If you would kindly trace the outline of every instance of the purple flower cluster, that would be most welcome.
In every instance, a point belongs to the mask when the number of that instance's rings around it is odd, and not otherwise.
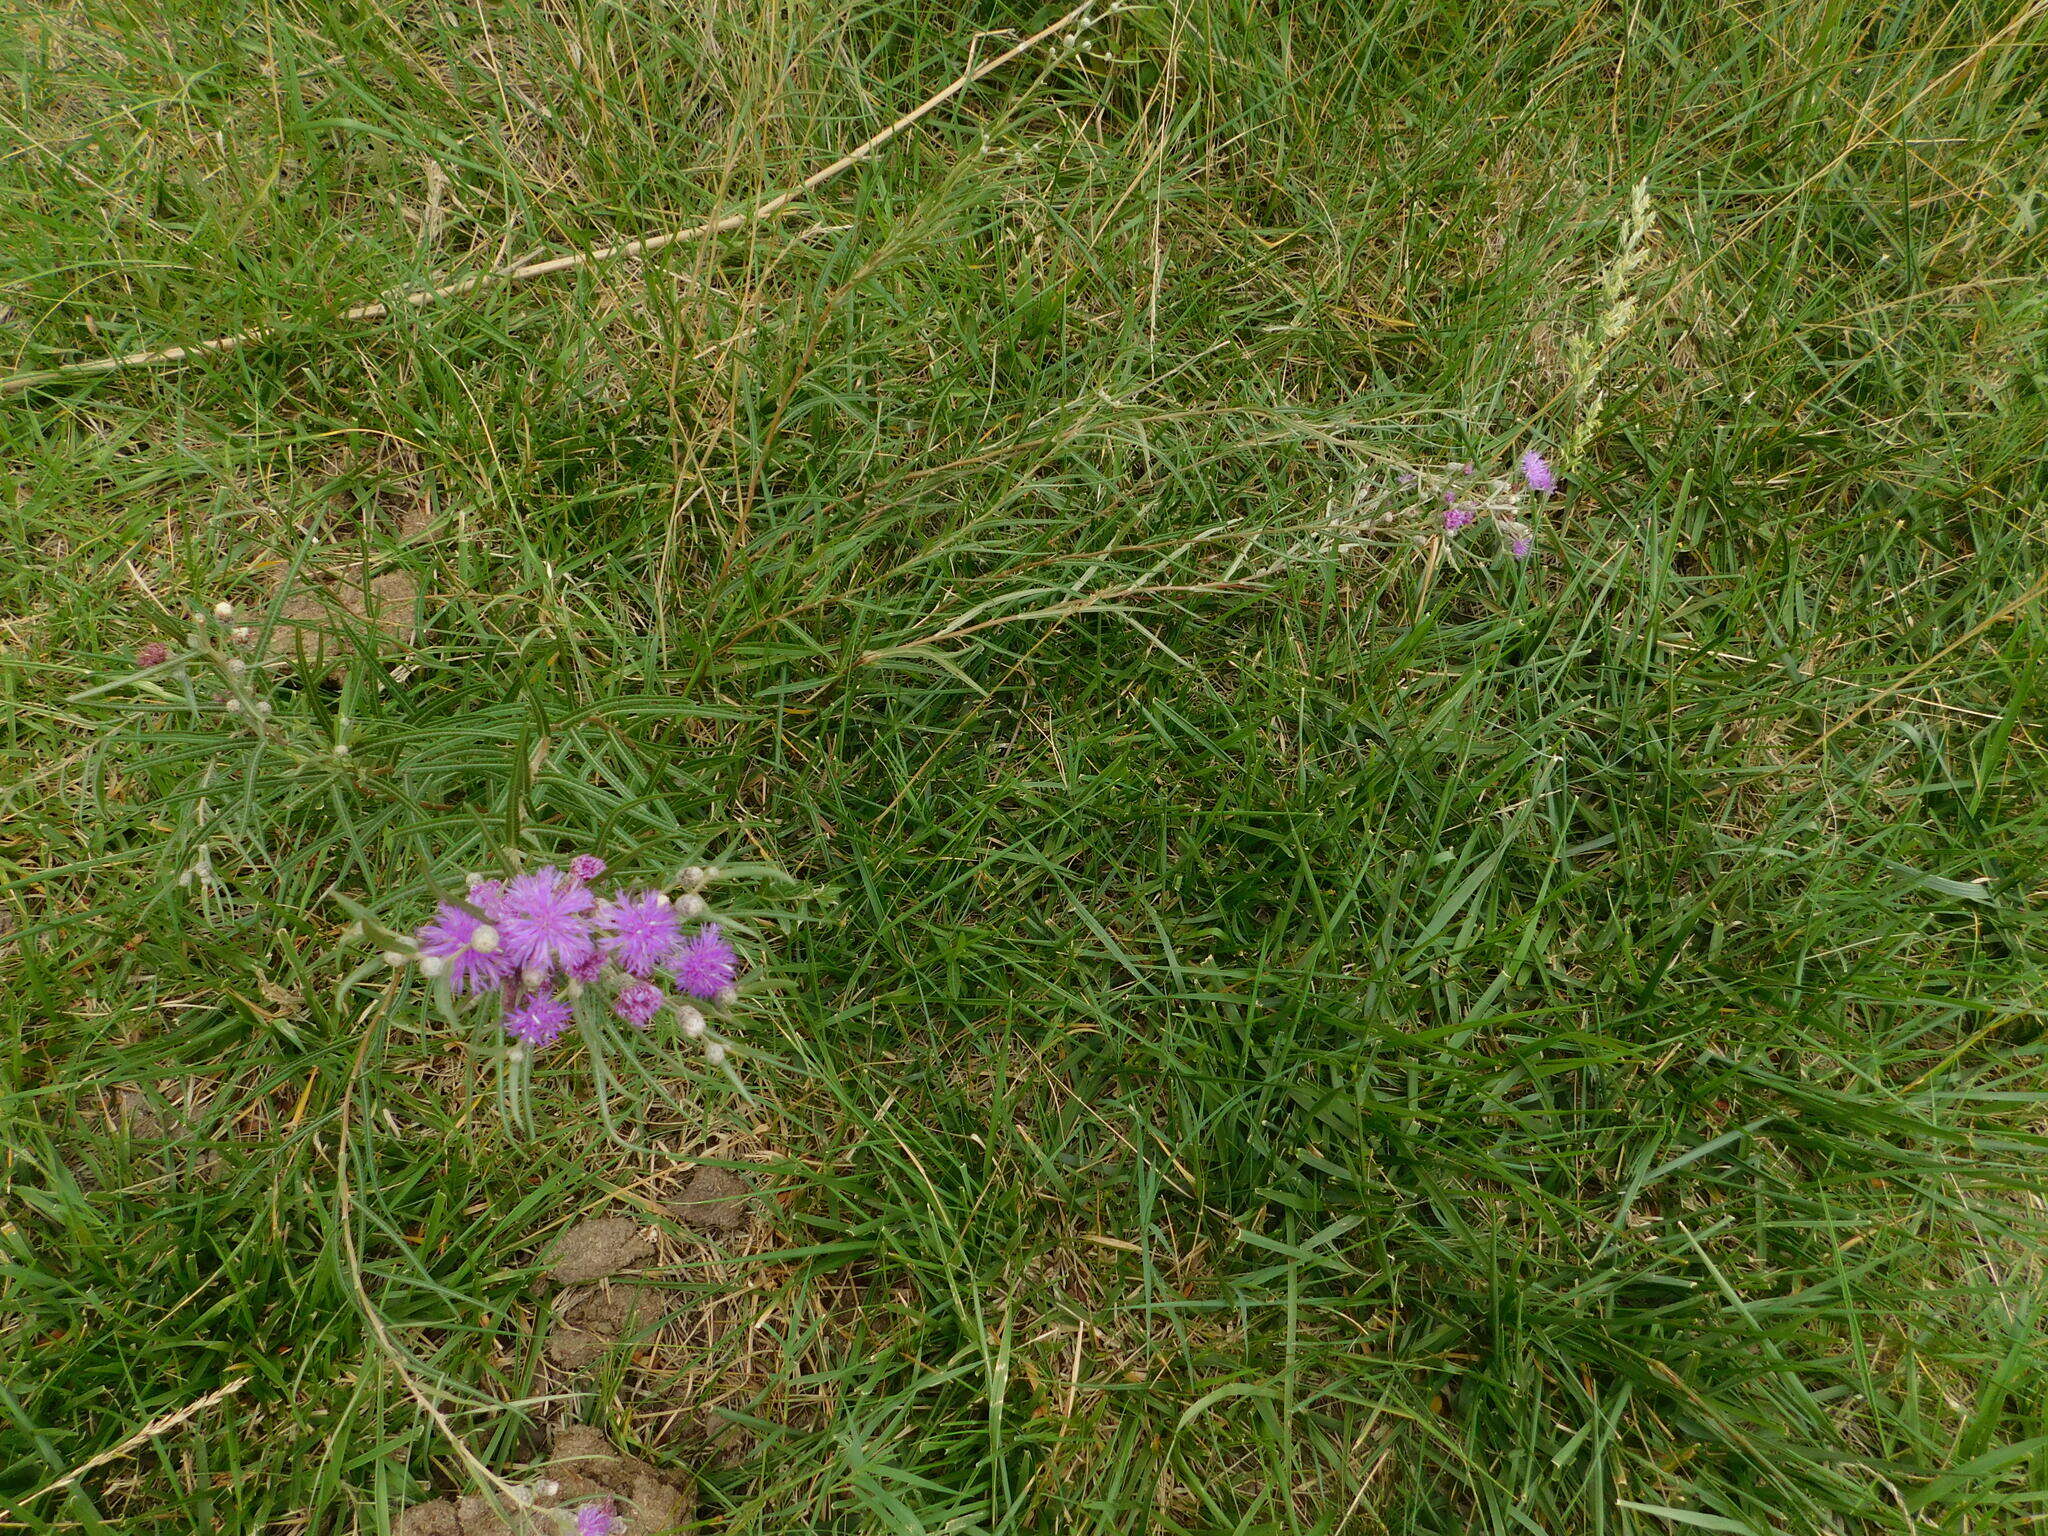
[[[1525,492],[1548,499],[1560,487],[1556,472],[1540,452],[1532,448],[1523,452],[1519,458],[1520,484],[1512,477],[1482,476],[1471,463],[1456,463],[1432,474],[1402,473],[1398,479],[1402,486],[1417,486],[1442,499],[1441,525],[1445,535],[1456,535],[1486,514],[1497,537],[1517,561],[1529,558],[1535,546],[1535,530],[1519,519]]]
[[[694,998],[729,1002],[738,971],[738,956],[715,922],[704,922],[686,937],[683,924],[705,910],[701,898],[689,894],[676,901],[657,889],[619,889],[603,899],[589,886],[607,867],[593,855],[572,859],[566,872],[551,865],[504,881],[474,878],[464,899],[440,902],[435,916],[418,930],[415,941],[423,973],[444,979],[455,995],[500,994],[505,1032],[525,1048],[539,1049],[558,1039],[574,1019],[574,1002],[592,987],[609,994],[613,1014],[637,1028],[648,1028],[670,999],[657,979]],[[691,1035],[702,1034],[701,1014],[680,1005],[677,1016]]]

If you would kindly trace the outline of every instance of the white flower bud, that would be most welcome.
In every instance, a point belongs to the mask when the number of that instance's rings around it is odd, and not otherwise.
[[[523,1047],[515,1045],[507,1050],[507,1062],[515,1065],[525,1060],[525,1051]]]
[[[422,975],[432,978],[441,976],[447,970],[447,963],[444,957],[430,956],[423,956],[418,964]]]
[[[696,1008],[687,1004],[677,1005],[676,1015],[685,1035],[693,1039],[703,1037],[707,1026],[703,1014]]]
[[[521,972],[521,982],[529,990],[538,989],[547,979],[548,973],[545,969],[534,967],[526,967]]]
[[[567,1000],[573,1003],[580,998],[584,990],[584,984],[572,975],[566,981],[564,987],[564,995]]]
[[[469,948],[480,954],[491,954],[498,951],[500,944],[500,935],[495,927],[487,923],[480,923],[473,932],[469,941]]]
[[[232,675],[239,676],[247,672],[247,663],[239,657],[229,659],[226,664],[228,672]]]
[[[682,871],[679,878],[682,885],[688,889],[694,889],[702,886],[706,882],[707,872],[702,866],[689,866]]]
[[[713,1065],[720,1065],[726,1060],[727,1050],[724,1045],[716,1041],[710,1041],[705,1044],[705,1056],[707,1061]]]
[[[230,697],[226,700],[223,706],[226,712],[232,714],[240,713],[243,705],[239,699]]]
[[[655,892],[655,899],[657,906],[665,908],[672,906],[671,898],[664,892]]]
[[[223,622],[233,619],[235,610],[231,602],[223,600],[215,604],[212,611],[215,618]]]
[[[189,868],[180,872],[176,878],[177,885],[181,887],[188,887],[192,884],[194,877],[194,871]]]
[[[729,985],[717,989],[713,1000],[721,1009],[731,1009],[736,1005],[739,999],[739,994],[737,988]]]
[[[237,626],[231,630],[231,637],[237,644],[248,644],[253,638],[253,631],[250,626]]]
[[[259,700],[256,704],[256,712],[259,716],[268,717],[272,712],[272,704],[267,700]]]
[[[681,917],[687,920],[699,917],[707,910],[707,903],[700,897],[693,894],[686,894],[675,903],[675,909]]]
[[[350,747],[345,742],[336,742],[332,748],[333,755],[337,757],[347,757],[350,753]]]
[[[397,951],[386,951],[382,954],[382,958],[386,964],[395,968],[400,968],[410,963],[409,957]]]

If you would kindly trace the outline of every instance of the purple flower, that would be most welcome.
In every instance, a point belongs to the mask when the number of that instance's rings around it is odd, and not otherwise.
[[[421,956],[441,961],[451,989],[457,993],[480,991],[505,981],[514,967],[504,949],[501,934],[490,922],[446,901],[438,905],[436,917],[421,928],[416,936]],[[474,889],[471,893],[472,904],[483,908]]]
[[[638,1028],[645,1028],[667,999],[662,990],[648,981],[636,980],[621,988],[614,1001],[614,1012],[622,1019]]]
[[[161,665],[169,659],[169,647],[163,641],[152,641],[143,645],[136,654],[135,660],[138,667],[146,669]]]
[[[1537,492],[1547,494],[1555,491],[1557,483],[1553,470],[1540,453],[1532,449],[1525,452],[1521,460],[1522,473],[1530,488]]]
[[[658,964],[674,952],[681,941],[679,918],[671,903],[659,892],[649,891],[640,893],[624,893],[599,905],[596,915],[599,941],[605,952],[625,970],[643,979],[651,976]]]
[[[602,1499],[582,1506],[577,1512],[575,1518],[575,1536],[610,1536],[620,1527],[610,1499]]]
[[[671,972],[677,984],[683,991],[702,999],[714,999],[721,989],[731,986],[737,974],[737,954],[723,938],[717,923],[707,923],[686,943],[671,963]]]
[[[602,972],[604,965],[604,956],[601,951],[594,948],[589,956],[566,967],[564,973],[577,982],[587,985],[596,981]]]
[[[590,855],[578,855],[569,862],[569,873],[574,880],[586,883],[595,879],[604,873],[607,867],[603,859]]]
[[[1474,520],[1475,514],[1473,510],[1459,504],[1451,492],[1445,491],[1444,496],[1446,507],[1443,517],[1443,525],[1446,533],[1454,533]]]
[[[503,1021],[507,1033],[525,1045],[537,1049],[551,1043],[561,1035],[571,1021],[572,1011],[569,1005],[561,999],[549,994],[531,994],[508,1008]]]
[[[1527,558],[1531,552],[1533,545],[1532,537],[1526,535],[1517,537],[1512,541],[1511,550],[1513,557],[1518,560]]]
[[[519,969],[545,971],[575,965],[595,951],[587,914],[596,902],[589,890],[550,866],[538,871],[514,878],[506,886],[499,907],[499,928],[508,955]]]

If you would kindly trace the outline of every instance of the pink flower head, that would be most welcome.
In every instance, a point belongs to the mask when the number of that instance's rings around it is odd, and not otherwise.
[[[650,977],[660,963],[674,953],[681,940],[679,919],[673,905],[657,891],[624,893],[598,906],[595,920],[604,952],[625,970],[643,979]]]
[[[450,988],[458,994],[482,990],[502,983],[512,972],[513,964],[505,952],[501,934],[490,922],[446,901],[438,905],[436,917],[418,931],[416,938],[421,955],[444,961]],[[483,908],[471,892],[471,904]]]
[[[1521,468],[1525,479],[1531,489],[1537,492],[1547,494],[1556,490],[1557,482],[1553,470],[1541,454],[1532,449],[1525,452],[1521,459]]]
[[[162,641],[152,641],[143,645],[136,654],[135,660],[138,667],[146,669],[161,665],[169,659],[169,647]]]
[[[1454,533],[1474,520],[1475,514],[1473,510],[1458,503],[1454,495],[1447,490],[1443,495],[1447,506],[1443,516],[1443,525],[1446,533]]]
[[[666,1000],[665,994],[650,982],[636,979],[621,989],[614,1000],[614,1012],[622,1019],[638,1028],[646,1028]]]
[[[1518,560],[1527,558],[1530,554],[1533,547],[1533,539],[1527,535],[1517,537],[1512,541],[1511,550],[1513,557]]]
[[[721,989],[732,985],[736,977],[738,957],[731,945],[724,940],[717,923],[705,923],[682,948],[672,961],[670,969],[677,984],[683,991],[701,999],[714,999]]]
[[[544,971],[568,967],[586,959],[595,950],[587,914],[596,902],[589,890],[551,866],[508,881],[499,905],[499,926],[507,954],[518,969]]]
[[[579,1507],[575,1517],[575,1536],[612,1536],[620,1527],[611,1499],[601,1499]]]
[[[605,861],[593,855],[579,855],[570,860],[569,871],[572,878],[580,882],[588,883],[602,875],[607,867]]]
[[[576,981],[587,985],[596,981],[603,970],[605,957],[600,950],[594,948],[589,956],[566,967],[564,973]]]
[[[506,1032],[519,1042],[535,1049],[548,1045],[559,1037],[571,1022],[572,1010],[562,999],[549,994],[531,994],[507,1008],[503,1021]]]

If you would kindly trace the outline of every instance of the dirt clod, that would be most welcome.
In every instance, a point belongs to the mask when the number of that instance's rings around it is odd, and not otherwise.
[[[553,1459],[548,1475],[560,1482],[559,1503],[571,1504],[593,1497],[608,1496],[616,1500],[616,1512],[623,1518],[615,1536],[657,1536],[682,1522],[686,1508],[685,1495],[666,1475],[647,1463],[619,1454],[597,1430],[580,1426],[565,1426],[555,1432],[552,1445]]]
[[[402,1512],[397,1523],[397,1536],[466,1536],[455,1502],[444,1498],[413,1506]]]
[[[655,1299],[642,1290],[606,1287],[569,1295],[557,1309],[558,1324],[545,1346],[551,1362],[565,1370],[582,1370],[595,1363],[615,1341],[637,1330],[656,1315]]]
[[[561,1235],[547,1256],[552,1278],[568,1285],[595,1281],[643,1262],[654,1253],[652,1244],[633,1221],[624,1217],[602,1217],[586,1220]]]
[[[711,1167],[699,1167],[690,1174],[678,1199],[666,1204],[665,1210],[689,1227],[702,1232],[717,1234],[730,1234],[744,1229],[748,1222],[751,1187],[744,1178],[729,1170]]]
[[[557,1510],[571,1509],[597,1498],[610,1498],[619,1521],[612,1536],[662,1536],[682,1524],[688,1505],[686,1494],[665,1473],[647,1463],[618,1453],[597,1429],[567,1425],[553,1434],[550,1463],[542,1474],[553,1486],[541,1485],[532,1513],[512,1509],[501,1515],[500,1505],[480,1494],[431,1500],[403,1511],[397,1523],[398,1536],[561,1536],[566,1528]]]
[[[302,574],[286,592],[270,635],[268,653],[273,659],[300,660],[311,666],[333,666],[349,655],[359,642],[349,638],[372,626],[375,640],[407,645],[414,639],[420,584],[411,572],[396,569],[371,577],[368,564],[358,563],[327,572]]]

